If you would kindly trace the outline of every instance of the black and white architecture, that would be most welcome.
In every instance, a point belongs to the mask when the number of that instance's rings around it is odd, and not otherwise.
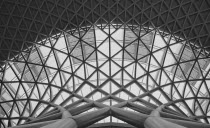
[[[0,127],[27,128],[102,128],[170,128],[210,128],[210,52],[210,0],[205,0],[0,0]]]

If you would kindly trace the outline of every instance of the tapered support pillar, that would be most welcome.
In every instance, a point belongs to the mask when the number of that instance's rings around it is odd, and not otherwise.
[[[181,126],[174,123],[172,123],[163,119],[160,117],[150,117],[146,119],[144,123],[145,128],[187,128],[182,126]]]
[[[110,108],[108,107],[106,108],[105,108],[95,111],[87,113],[80,115],[74,116],[73,118],[78,125],[78,128],[81,128],[86,127],[92,124],[98,122],[96,121],[100,121],[100,120],[105,118],[110,115]]]
[[[77,128],[77,124],[76,124],[75,120],[74,120],[71,118],[72,116],[66,109],[60,106],[57,106],[57,107],[60,111],[62,114],[62,119],[59,120],[51,124],[41,127],[42,128]]]
[[[42,128],[77,128],[77,124],[76,123],[73,119],[69,118],[64,118],[66,119],[62,119],[58,121],[57,121],[54,123],[41,127]]]
[[[144,128],[144,123],[145,121],[149,116],[145,114],[137,113],[129,111],[123,110],[122,109],[113,107],[112,109],[111,107],[112,112],[112,116],[113,116],[130,124],[139,128]]]
[[[144,123],[145,128],[187,128],[179,125],[165,120],[160,117],[160,113],[165,106],[163,105],[160,106],[151,112],[150,117],[147,118]]]

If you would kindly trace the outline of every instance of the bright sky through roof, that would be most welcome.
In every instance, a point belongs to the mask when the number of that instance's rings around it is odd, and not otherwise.
[[[4,85],[1,94],[4,99],[9,102],[5,106],[9,112],[14,98],[17,95],[16,99],[25,99],[29,97],[35,101],[31,101],[31,108],[28,104],[28,110],[24,112],[24,116],[28,116],[32,110],[36,107],[38,103],[36,99],[41,99],[44,101],[50,101],[54,98],[54,104],[62,104],[73,92],[77,94],[65,104],[68,105],[77,100],[81,97],[85,97],[95,101],[100,99],[108,95],[113,95],[122,99],[127,100],[161,86],[161,90],[158,89],[151,94],[163,103],[167,103],[168,101],[161,91],[162,91],[173,100],[180,99],[183,92],[184,98],[195,97],[192,91],[197,92],[199,97],[205,97],[207,94],[205,85],[210,84],[208,79],[203,83],[199,80],[186,83],[186,79],[202,79],[206,74],[210,67],[208,59],[202,59],[203,56],[198,52],[192,52],[191,48],[186,45],[186,41],[177,41],[176,37],[169,35],[163,36],[161,31],[157,29],[149,29],[148,31],[137,29],[133,31],[126,26],[116,29],[112,26],[107,26],[102,29],[97,26],[93,26],[88,33],[81,35],[77,32],[73,35],[66,32],[60,34],[60,38],[56,39],[52,38],[47,39],[44,45],[40,43],[32,47],[30,52],[21,53],[18,57],[18,61],[12,61],[7,64],[7,68],[5,72],[1,74]],[[182,111],[189,115],[188,111],[182,102],[176,104]],[[36,116],[43,111],[47,105],[39,105]],[[104,104],[109,105],[117,104],[117,101],[111,100],[103,101]],[[17,101],[20,109],[24,109],[25,101]],[[20,115],[16,106],[12,114],[13,117]],[[197,57],[195,54],[200,54],[198,61],[191,70],[195,60],[191,59]],[[142,98],[152,103],[156,104],[150,97],[146,96]],[[191,108],[194,100],[187,100],[188,107]],[[177,61],[184,62],[177,68]],[[196,114],[201,114],[200,109],[196,108]],[[205,101],[200,104],[205,106]],[[59,92],[62,87],[63,91]],[[209,74],[205,78],[209,78]],[[36,85],[33,84],[36,80]],[[201,70],[203,73],[201,76]],[[174,87],[170,85],[174,84]]]

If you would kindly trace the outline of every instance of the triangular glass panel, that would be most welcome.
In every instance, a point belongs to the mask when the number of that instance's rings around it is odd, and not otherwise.
[[[125,31],[124,29],[125,33],[124,37],[125,36],[124,38],[126,39],[124,39],[126,44],[128,44],[134,41],[135,39],[136,41],[138,37],[136,35],[129,27],[125,27]]]
[[[95,101],[104,97],[105,95],[100,92],[97,91],[97,92],[92,95],[93,100]]]
[[[114,84],[116,83],[110,82],[110,89],[111,93],[112,93],[118,90],[119,89],[119,85]]]
[[[83,79],[86,79],[87,76],[85,75],[87,75],[85,69],[84,64],[79,65],[81,66],[75,66],[75,70],[76,68],[75,73],[76,75]]]
[[[75,48],[72,52],[71,57],[73,61],[74,64],[82,63],[83,61],[83,53],[81,47],[77,47],[79,48]]]
[[[119,71],[118,73],[113,76],[112,80],[113,80],[119,84],[121,85],[122,83],[122,71]]]
[[[134,83],[132,84],[126,88],[128,91],[132,93],[136,96],[140,95],[141,89],[136,83]]]
[[[154,70],[162,68],[159,66],[161,66],[157,59],[155,57],[151,56],[149,62],[150,60],[149,64],[150,62],[149,69],[150,72]]]
[[[141,62],[142,62],[146,63],[148,60],[150,55],[149,54],[150,52],[143,44],[139,43],[138,52],[138,54],[137,59]]]
[[[111,39],[111,44],[110,42],[111,48],[111,56],[113,56],[121,50],[122,50],[122,48],[119,43],[120,42],[117,42]]]
[[[127,81],[130,81],[134,79],[132,76],[125,71],[123,71],[123,79],[124,83],[127,83]]]
[[[172,52],[170,52],[166,53],[166,54],[164,62],[164,66],[163,64],[164,68],[165,66],[169,66],[177,63],[176,57],[175,59],[174,56],[170,53]]]
[[[103,86],[101,89],[110,94],[111,93],[110,90],[111,92],[110,85],[111,87],[110,82],[106,82],[108,83],[104,83],[106,84],[104,85]]]
[[[108,77],[109,75],[106,76],[104,73],[104,71],[103,73],[101,72],[99,72],[99,80],[102,79],[108,79]]]
[[[52,99],[51,94],[50,88],[48,88],[46,92],[43,96],[42,99],[45,101],[50,101]]]
[[[202,83],[200,86],[200,87],[197,93],[198,97],[208,97],[206,96],[210,94],[207,94],[210,92],[206,90],[208,90],[208,89],[206,85],[204,84],[206,83]]]
[[[194,96],[194,92],[192,90],[192,86],[191,88],[189,84],[186,84],[186,86],[184,92],[184,97],[186,98],[193,97]]]
[[[64,88],[68,89],[66,90],[75,91],[73,90],[75,85],[74,84],[72,76],[70,79],[70,76],[64,85]]]
[[[122,59],[123,55],[123,51],[121,50],[122,51],[118,51],[118,53],[113,56],[112,55],[112,59],[116,60],[116,62],[120,62],[120,66],[122,63],[121,61],[117,61],[117,59]]]
[[[114,75],[116,73],[120,70],[122,69],[116,64],[112,61],[111,62],[111,67],[112,71],[111,69],[111,75]]]
[[[98,52],[99,51],[108,57],[112,57],[110,55],[109,42],[109,40],[107,39],[101,44],[100,45],[98,48]]]
[[[40,96],[42,97],[47,87],[47,85],[41,84],[37,84],[37,85],[39,92]],[[40,97],[40,99],[41,99],[41,98]]]
[[[136,45],[130,44],[132,45],[129,45],[125,48],[124,53],[124,58],[130,60],[134,60],[136,57]]]
[[[58,68],[57,65],[58,67],[57,62],[55,56],[52,54],[46,61],[46,65],[53,68]]]
[[[180,66],[175,67],[173,68],[174,76],[174,77],[178,78],[174,80],[176,81],[180,81],[180,79],[185,79],[185,75],[183,71],[180,67]]]
[[[126,66],[125,70],[127,71],[127,74],[128,72],[130,76],[134,76],[135,72],[135,63],[133,63],[131,64],[127,66]]]
[[[164,71],[162,71],[161,74],[159,74],[160,85],[164,85],[172,82],[171,77],[170,79],[170,74],[168,74]],[[161,76],[160,77],[160,75],[161,75]]]
[[[182,96],[181,98],[182,92],[178,92],[178,90],[173,86],[172,90],[172,94],[170,95],[172,95],[172,99],[175,100],[182,98]]]
[[[60,68],[63,70],[71,73],[72,72],[71,67],[72,63],[70,63],[69,56],[68,58],[64,60],[62,66]]]
[[[154,37],[154,44],[153,45],[155,45],[153,46],[153,51],[156,50],[166,47],[166,43],[163,37],[159,33],[156,33],[155,37]],[[152,38],[150,36],[152,36],[151,35],[147,37],[149,39],[151,40]],[[155,48],[154,46],[156,46]],[[150,37],[150,38],[149,38]]]
[[[101,29],[95,29],[95,35],[96,41],[102,42],[104,40],[109,36],[105,33],[106,32],[101,30]]]
[[[27,92],[25,91],[27,91],[23,86],[22,84],[19,84],[19,87],[17,93],[16,91],[17,95],[19,95],[21,97],[26,97]]]
[[[106,75],[110,76],[110,69],[111,71],[110,67],[109,62],[108,60],[105,64],[104,63],[102,67],[100,67],[100,70],[106,74]]]
[[[120,92],[115,96],[118,97],[122,99],[127,100],[131,99],[131,98],[128,94],[123,91]]]
[[[85,97],[86,96],[94,90],[94,88],[87,84],[84,84],[82,88],[78,91],[78,94],[82,96],[83,97]]]
[[[164,87],[162,87],[162,89],[166,95],[168,95],[169,98],[172,99],[171,91],[172,85],[168,85]]]
[[[87,61],[95,60],[96,58],[96,52],[93,52],[96,50],[94,48],[88,45],[85,45],[83,46],[84,50],[85,59],[89,60]]]
[[[189,74],[191,70],[193,67],[191,66],[193,66],[191,62],[187,62],[185,63],[181,63],[180,66],[182,70],[183,71],[186,78],[189,78],[187,77],[191,74]]]
[[[8,100],[13,100],[14,95],[13,97],[12,94],[8,92],[8,90],[4,88],[4,93],[2,90],[1,95],[1,96],[5,98],[3,99],[10,101]]]
[[[122,41],[124,36],[124,29],[121,28],[123,27],[120,28],[113,32],[111,36],[113,36],[111,37],[118,41]],[[122,45],[122,42],[121,43]]]
[[[99,62],[98,63],[100,64],[101,62],[100,61],[104,60],[102,61],[104,61],[108,59],[108,56],[107,56],[101,52],[99,51],[97,51],[97,54]],[[100,65],[99,65],[99,66],[100,66]]]
[[[142,65],[138,63],[137,62],[136,69],[136,78],[140,77],[146,74],[145,69],[144,70],[145,66],[146,65]]]
[[[86,32],[84,36],[83,35],[82,40],[84,40],[84,41],[92,44],[92,42],[93,44],[95,39],[94,32],[94,28],[92,28],[87,32]]]

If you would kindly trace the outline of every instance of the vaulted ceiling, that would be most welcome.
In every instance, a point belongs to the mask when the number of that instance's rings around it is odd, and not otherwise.
[[[27,48],[31,44],[30,42],[38,41],[54,33],[54,34],[61,30],[66,30],[74,28],[78,28],[82,26],[86,26],[95,23],[95,24],[108,23],[122,23],[139,25],[152,26],[158,27],[160,29],[177,35],[196,43],[198,47],[205,49],[209,49],[210,33],[210,18],[209,14],[210,4],[209,0],[166,0],[108,0],[38,0],[1,0],[0,3],[0,61],[8,60],[6,59],[11,58],[23,49]]]
[[[14,126],[18,124],[34,122],[41,120],[43,115],[59,109],[58,105],[69,111],[74,116],[76,116],[91,111],[97,112],[106,109],[110,117],[102,121],[107,121],[113,125],[121,126],[121,124],[112,124],[118,122],[121,119],[126,122],[129,114],[123,116],[116,114],[119,108],[120,114],[131,109],[139,114],[147,114],[145,118],[153,111],[157,110],[163,103],[166,107],[165,112],[173,118],[170,112],[180,115],[180,119],[183,119],[199,123],[201,121],[206,123],[210,123],[210,103],[208,100],[210,96],[209,88],[210,78],[210,61],[209,57],[210,53],[210,0],[175,0],[0,0],[0,65],[0,119],[2,119],[1,126]],[[92,128],[98,126],[98,124],[93,124]],[[38,117],[32,119],[27,117]],[[89,107],[84,109],[85,105]],[[145,109],[150,112],[144,112]],[[103,114],[100,115],[105,118]]]

